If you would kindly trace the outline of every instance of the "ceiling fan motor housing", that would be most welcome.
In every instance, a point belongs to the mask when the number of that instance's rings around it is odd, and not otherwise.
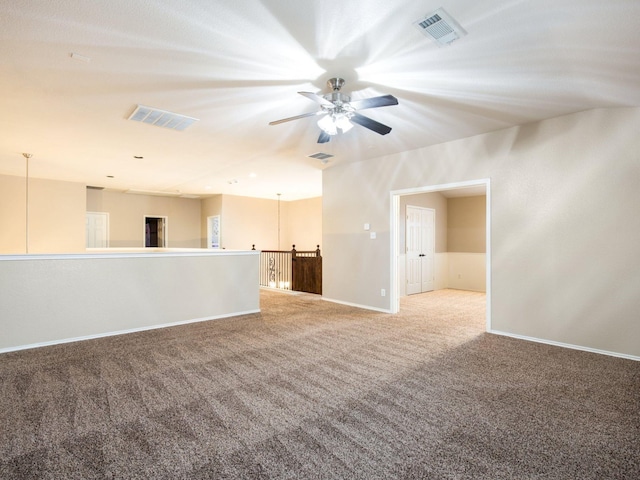
[[[336,78],[332,78],[327,81],[327,85],[332,91],[330,93],[323,95],[323,98],[332,103],[335,107],[340,108],[343,104],[347,104],[351,101],[351,97],[344,93],[340,92],[340,90],[345,83],[344,79],[338,77]],[[328,109],[332,109],[329,106]]]
[[[344,86],[345,82],[344,78],[337,77],[336,78],[332,78],[327,81],[327,84],[329,88],[333,91],[338,91]]]
[[[324,98],[336,106],[340,106],[350,102],[351,98],[349,95],[343,93],[338,91],[335,91],[328,94],[323,95],[323,99]]]

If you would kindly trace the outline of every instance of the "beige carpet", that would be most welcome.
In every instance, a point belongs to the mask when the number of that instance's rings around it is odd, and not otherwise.
[[[329,303],[310,295],[290,295],[263,290],[260,314],[0,355],[0,479],[85,479],[98,478],[209,479],[241,478],[342,479],[411,478],[455,479],[640,479],[640,363],[484,334],[484,294],[447,290],[403,298],[400,315],[387,315]]]

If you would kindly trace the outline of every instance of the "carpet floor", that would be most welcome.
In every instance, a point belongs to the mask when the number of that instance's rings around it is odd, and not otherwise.
[[[553,479],[640,479],[640,363],[633,361],[485,334],[485,295],[448,289],[402,298],[400,314],[389,315],[326,302],[312,295],[292,295],[271,291],[261,291],[261,313],[201,323],[3,354],[0,358],[0,479]]]

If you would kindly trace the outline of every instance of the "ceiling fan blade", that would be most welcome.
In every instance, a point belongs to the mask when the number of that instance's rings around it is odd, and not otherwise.
[[[300,94],[321,105],[323,105],[327,107],[334,108],[334,104],[323,97],[317,94],[309,92],[297,92]]]
[[[358,124],[375,132],[381,135],[386,135],[393,129],[372,119],[362,115],[355,113],[349,118],[351,122]]]
[[[282,119],[270,122],[269,121],[269,125],[276,125],[282,123],[307,117],[323,114],[327,113],[321,110],[320,111],[307,113],[295,116]]]
[[[320,135],[319,135],[317,143],[326,143],[330,141],[331,137],[330,135],[323,131],[321,131]]]
[[[359,110],[371,108],[394,105],[398,104],[397,98],[391,95],[385,95],[381,96],[363,99],[350,102],[350,104],[355,110]]]

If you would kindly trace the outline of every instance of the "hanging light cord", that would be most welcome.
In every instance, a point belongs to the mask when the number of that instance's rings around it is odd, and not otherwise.
[[[279,193],[277,194],[278,198],[278,240],[278,251],[280,248],[280,198],[281,194]]]
[[[25,251],[28,255],[29,251],[29,160],[33,155],[29,153],[23,153],[23,155],[26,160],[25,190]]]

